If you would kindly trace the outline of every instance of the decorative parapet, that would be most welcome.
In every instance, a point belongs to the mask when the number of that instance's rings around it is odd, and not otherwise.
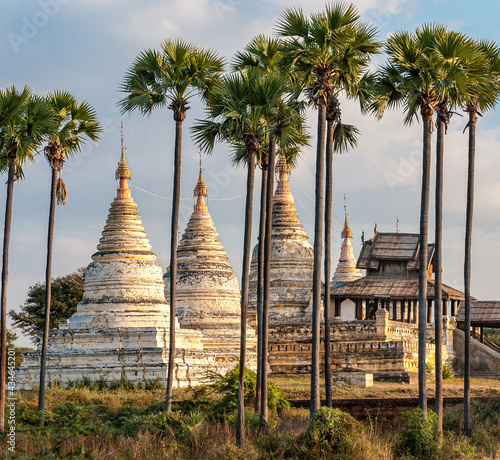
[[[393,340],[393,339],[400,340],[418,340],[418,326],[413,324],[397,322],[398,321],[388,321],[388,339]]]
[[[357,321],[341,322],[333,322],[330,329],[331,333],[330,336],[332,341],[336,341],[371,340],[376,333],[376,329],[375,320],[355,320]]]
[[[382,342],[399,341],[403,341],[418,342],[418,329],[416,325],[389,320],[389,312],[385,309],[378,309],[375,320],[332,321],[330,327],[330,340],[333,342],[355,342],[378,341]],[[301,322],[288,322],[288,324],[276,324],[271,327],[269,333],[269,338],[271,342],[310,342],[312,335],[311,326],[306,326]],[[324,323],[320,326],[324,329]]]

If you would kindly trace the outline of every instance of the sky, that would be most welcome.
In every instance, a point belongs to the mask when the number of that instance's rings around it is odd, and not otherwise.
[[[29,84],[40,95],[56,88],[70,91],[80,100],[87,100],[96,108],[105,132],[98,147],[88,143],[81,154],[66,163],[62,174],[68,190],[68,205],[56,208],[53,276],[62,276],[90,263],[116,191],[114,175],[120,153],[120,124],[123,120],[127,160],[132,172],[132,191],[153,249],[164,270],[169,262],[169,236],[173,171],[174,122],[170,110],[158,110],[147,118],[136,113],[121,115],[116,104],[124,96],[118,90],[128,67],[143,49],[157,48],[165,38],[179,38],[219,52],[228,61],[257,34],[273,34],[275,23],[287,6],[301,6],[306,14],[322,10],[326,2],[314,0],[293,3],[287,0],[155,0],[140,2],[132,0],[2,0],[0,7],[0,87]],[[404,126],[402,113],[388,112],[381,120],[361,115],[355,104],[342,99],[342,120],[355,125],[362,131],[356,150],[334,158],[334,189],[333,266],[337,262],[343,218],[343,194],[346,198],[355,254],[359,254],[361,232],[370,239],[376,222],[379,232],[395,231],[398,216],[400,232],[419,233],[422,125]],[[500,253],[500,108],[480,117],[477,127],[477,147],[472,264],[472,294],[480,300],[500,300],[498,280]],[[44,281],[50,181],[49,163],[39,154],[36,163],[25,167],[25,180],[15,183],[9,273],[8,308],[18,310],[24,301],[29,286]],[[378,27],[380,41],[398,29],[412,30],[425,22],[441,22],[472,37],[490,39],[500,43],[499,4],[493,1],[435,0],[362,0],[355,2],[363,18]],[[462,134],[467,118],[454,115],[446,137],[443,231],[443,282],[462,290],[467,166],[467,134]],[[230,149],[219,143],[211,156],[203,156],[204,177],[209,193],[209,209],[236,274],[241,275],[246,170],[234,167],[229,163]],[[312,110],[308,115],[313,147],[304,149],[290,184],[301,220],[313,244],[315,114]],[[192,211],[192,195],[198,173],[198,149],[190,138],[189,126],[205,115],[200,101],[193,99],[184,124],[180,232],[184,229]],[[429,218],[429,241],[433,241],[434,227],[433,194],[432,190]],[[4,212],[6,187],[0,187],[1,216]],[[256,205],[252,238],[256,243],[258,212]],[[255,200],[258,204],[259,177],[257,173]],[[17,343],[24,346],[30,342],[21,336]],[[383,62],[383,55],[373,65]]]

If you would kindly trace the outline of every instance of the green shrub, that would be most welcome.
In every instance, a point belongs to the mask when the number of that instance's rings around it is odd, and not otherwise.
[[[368,448],[363,425],[349,414],[345,413],[338,409],[333,409],[322,406],[314,415],[309,422],[301,438],[302,448],[299,458],[329,458],[333,455],[339,455],[343,458],[347,457],[351,458],[363,458]]]
[[[239,365],[237,367],[223,376],[217,375],[214,382],[211,387],[219,397],[216,401],[208,405],[208,412],[217,418],[224,418],[226,414],[232,414],[237,408],[237,402],[239,375]],[[268,381],[268,401],[270,413],[277,413],[289,407],[289,403],[285,400],[284,393],[273,383]],[[254,403],[256,390],[256,373],[246,368],[244,378],[244,399],[245,405],[250,405]],[[206,392],[201,395],[207,396]]]
[[[427,451],[431,453],[435,452],[439,444],[437,428],[438,424],[438,417],[433,411],[428,411],[427,416],[419,407],[411,411],[407,411],[403,412],[402,417],[404,422],[402,426],[398,440],[395,446],[396,454],[408,454],[416,456],[423,456]]]
[[[106,411],[105,407],[97,405],[90,405],[86,406],[80,405],[74,402],[62,402],[55,407],[52,411],[51,418],[52,416],[52,426],[61,427],[69,427],[77,425],[82,426],[93,424],[99,425],[101,419],[101,415]]]
[[[451,371],[449,367],[445,365],[443,365],[442,370],[442,376],[443,380],[449,379],[453,376],[452,375]]]

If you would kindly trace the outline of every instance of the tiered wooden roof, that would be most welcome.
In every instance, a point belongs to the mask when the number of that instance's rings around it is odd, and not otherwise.
[[[500,327],[500,301],[472,301],[470,314],[471,322],[471,326]],[[457,315],[457,322],[465,322],[465,313],[464,308],[461,308]]]
[[[357,267],[361,269],[378,269],[381,260],[407,261],[407,270],[413,270],[418,271],[420,243],[418,234],[399,233],[377,233],[372,240],[369,240],[364,243],[359,257]],[[434,244],[428,244],[428,268],[432,262],[435,248]]]

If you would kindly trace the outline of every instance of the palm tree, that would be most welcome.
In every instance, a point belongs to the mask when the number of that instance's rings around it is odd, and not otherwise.
[[[258,162],[261,169],[261,189],[258,246],[258,251],[257,296],[257,373],[256,380],[255,413],[260,415],[261,411],[262,365],[263,361],[263,357],[262,353],[264,336],[262,330],[262,309],[264,286],[264,243],[266,215],[267,186],[268,178],[268,157],[267,152],[263,150]],[[232,66],[234,71],[243,71],[247,69],[259,70],[263,74],[276,73],[278,69],[278,64],[281,57],[281,47],[278,40],[263,35],[259,35],[251,40],[246,46],[244,52],[237,52],[233,60]]]
[[[438,416],[438,432],[442,434],[443,400],[442,361],[442,221],[444,154],[444,139],[450,119],[453,113],[451,109],[464,104],[467,93],[467,89],[475,80],[469,61],[475,53],[475,44],[463,35],[452,31],[447,32],[435,42],[435,52],[441,61],[454,62],[454,67],[450,68],[446,83],[451,83],[444,98],[438,103],[436,113],[437,136],[436,143],[436,179],[435,202],[435,296],[434,301],[435,307],[434,312],[435,334],[435,373],[436,377],[435,392],[435,411]],[[477,68],[477,58],[472,59]]]
[[[26,85],[23,90],[18,90],[14,85],[0,92],[0,171],[8,171],[3,247],[1,298],[1,312],[0,383],[0,432],[4,432],[5,394],[6,375],[4,371],[6,367],[6,355],[7,337],[6,322],[7,300],[8,268],[9,249],[12,214],[13,186],[15,181],[23,176],[22,166],[28,161],[34,162],[36,152],[45,137],[50,134],[52,127],[51,111],[43,99],[33,95],[32,90]]]
[[[331,229],[332,207],[333,179],[333,152],[344,153],[349,149],[356,146],[357,142],[357,136],[359,132],[356,127],[349,125],[345,125],[341,123],[341,113],[339,99],[333,95],[328,103],[326,117],[327,122],[326,137],[326,153],[325,198],[324,223],[325,230],[324,239],[324,274],[325,278],[324,299],[324,336],[325,358],[325,385],[326,401],[327,407],[332,407],[332,382],[330,360],[330,289],[331,267]]]
[[[438,433],[442,432],[443,395],[442,376],[442,266],[442,211],[444,144],[444,136],[446,128],[449,122],[450,112],[448,101],[444,100],[438,104],[437,111],[436,168],[435,201],[435,254],[434,258],[435,268],[435,286],[434,311],[435,333],[435,411],[438,416]]]
[[[274,184],[275,154],[276,142],[280,146],[280,150],[285,157],[288,151],[288,162],[292,164],[297,160],[299,148],[305,145],[309,145],[308,136],[304,131],[305,119],[302,113],[303,105],[295,99],[295,93],[282,79],[282,86],[279,90],[281,94],[272,117],[268,120],[269,138],[269,151],[268,160],[270,172],[267,178],[267,188],[265,231],[264,274],[264,285],[262,319],[262,333],[263,341],[261,369],[261,411],[259,432],[267,433],[268,411],[268,390],[267,379],[269,315],[269,302],[271,279],[272,233],[272,219]],[[285,93],[290,90],[290,99],[285,99]]]
[[[495,42],[487,41],[480,41],[477,52],[486,60],[486,77],[472,89],[465,106],[465,110],[470,116],[465,130],[469,128],[468,153],[468,171],[467,192],[464,271],[465,317],[464,386],[464,429],[466,434],[471,435],[470,388],[470,304],[471,254],[474,189],[476,124],[478,115],[482,117],[481,112],[494,108],[500,93],[500,49]],[[484,75],[482,66],[479,66],[479,72]]]
[[[459,59],[447,59],[446,40],[452,38],[445,25],[427,24],[412,33],[401,31],[395,33],[387,40],[386,51],[389,63],[378,70],[377,83],[371,108],[377,115],[382,116],[386,108],[404,108],[405,116],[404,123],[408,125],[412,123],[419,113],[423,123],[423,160],[420,221],[419,280],[419,366],[418,370],[419,392],[419,406],[425,413],[427,409],[425,355],[426,338],[427,268],[428,258],[427,247],[431,144],[432,118],[440,103],[454,102],[459,100],[464,89],[464,76]]]
[[[223,59],[211,50],[204,50],[184,41],[167,39],[161,45],[159,51],[148,49],[140,53],[128,71],[120,90],[128,94],[118,103],[123,113],[137,110],[144,115],[150,115],[153,109],[166,106],[172,110],[175,123],[174,174],[170,248],[170,308],[169,353],[165,410],[170,414],[172,394],[175,345],[175,312],[177,261],[177,232],[179,216],[180,190],[182,127],[186,112],[189,108],[188,103],[196,92],[206,96],[215,85],[223,69]]]
[[[293,163],[298,155],[298,147],[308,145],[308,136],[304,131],[305,121],[301,114],[304,108],[303,104],[297,101],[298,94],[294,89],[292,77],[286,76],[281,81],[281,88],[276,87],[277,91],[281,93],[278,98],[273,97],[277,104],[268,123],[268,133],[269,143],[267,152],[263,150],[261,158],[262,177],[259,231],[257,301],[258,335],[256,396],[255,410],[260,416],[260,430],[263,434],[266,430],[268,415],[267,370],[268,344],[268,322],[271,267],[271,245],[274,170],[276,143],[278,143],[282,152],[288,152],[289,161]],[[280,41],[260,34],[248,44],[243,53],[237,53],[233,63],[234,70],[248,70],[259,73],[264,76],[280,76],[279,66],[282,55],[282,47]]]
[[[52,252],[56,202],[63,205],[67,203],[66,188],[61,176],[65,160],[81,151],[87,137],[96,144],[102,133],[102,127],[98,121],[94,108],[86,101],[79,103],[73,94],[67,91],[55,90],[47,98],[47,102],[53,112],[53,130],[44,152],[52,170],[48,228],[46,272],[46,303],[42,344],[38,408],[43,422],[45,406],[45,387],[47,354],[50,320],[51,292],[52,262]]]
[[[216,139],[227,142],[239,153],[243,147],[246,151],[247,179],[244,242],[241,293],[241,332],[238,398],[238,413],[236,437],[237,445],[242,446],[244,442],[244,373],[246,358],[246,341],[248,292],[251,249],[251,234],[253,199],[254,169],[257,154],[265,145],[267,122],[276,108],[280,93],[282,78],[271,75],[263,75],[259,72],[249,70],[228,75],[222,78],[220,84],[209,99],[208,110],[208,119],[199,121],[193,127],[196,142],[206,151],[212,152]]]
[[[302,78],[303,85],[307,90],[309,105],[314,104],[318,111],[315,192],[314,268],[313,273],[312,356],[311,371],[311,400],[310,411],[313,415],[320,408],[319,379],[321,277],[322,242],[323,222],[323,197],[326,109],[334,88],[352,95],[356,85],[368,63],[371,55],[378,52],[379,45],[374,39],[377,29],[361,21],[354,4],[347,5],[340,2],[326,6],[325,12],[314,14],[309,18],[305,17],[301,9],[286,9],[278,23],[277,30],[278,35],[287,39],[284,48],[285,55],[283,60],[285,72],[298,71]]]

